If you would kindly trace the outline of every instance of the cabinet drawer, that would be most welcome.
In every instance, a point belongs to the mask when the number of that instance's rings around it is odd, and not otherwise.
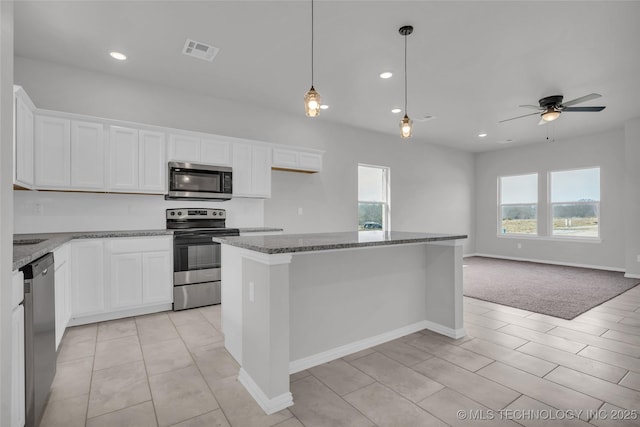
[[[109,250],[112,253],[148,252],[167,251],[172,249],[172,236],[158,236],[156,237],[145,237],[123,238],[112,238],[108,240]]]

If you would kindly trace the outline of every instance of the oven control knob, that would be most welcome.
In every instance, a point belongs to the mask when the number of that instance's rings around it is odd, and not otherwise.
[[[178,211],[178,215],[181,216],[182,214],[182,212],[180,211]]]
[[[218,214],[215,210],[212,214],[214,216],[216,216]]]
[[[176,215],[174,214],[176,213],[172,211],[170,214],[172,216]]]

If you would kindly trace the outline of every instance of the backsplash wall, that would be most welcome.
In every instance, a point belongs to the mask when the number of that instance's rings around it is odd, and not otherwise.
[[[43,191],[14,191],[14,234],[77,231],[91,231],[165,229],[165,210],[171,208],[221,208],[227,211],[227,227],[259,227],[264,225],[264,199],[237,198],[221,202],[164,200],[164,195],[111,194]]]

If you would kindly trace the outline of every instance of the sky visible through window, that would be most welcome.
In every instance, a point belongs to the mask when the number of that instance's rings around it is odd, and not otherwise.
[[[538,178],[537,174],[501,177],[501,204],[522,204],[537,203],[538,197]]]
[[[384,175],[384,169],[376,167],[358,166],[358,200],[362,202],[386,202]]]
[[[596,201],[600,201],[600,168],[589,168],[591,169],[572,170],[556,172],[551,172],[551,199],[552,203],[586,201],[591,200]]]

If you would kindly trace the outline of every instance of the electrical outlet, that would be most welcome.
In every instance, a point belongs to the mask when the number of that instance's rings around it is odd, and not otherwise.
[[[522,248],[522,243],[517,243],[517,248],[520,249]]]
[[[250,302],[254,302],[255,296],[254,282],[250,281],[252,282],[249,282],[249,300]]]
[[[43,207],[41,203],[36,203],[34,204],[33,213],[36,215],[43,215]]]

